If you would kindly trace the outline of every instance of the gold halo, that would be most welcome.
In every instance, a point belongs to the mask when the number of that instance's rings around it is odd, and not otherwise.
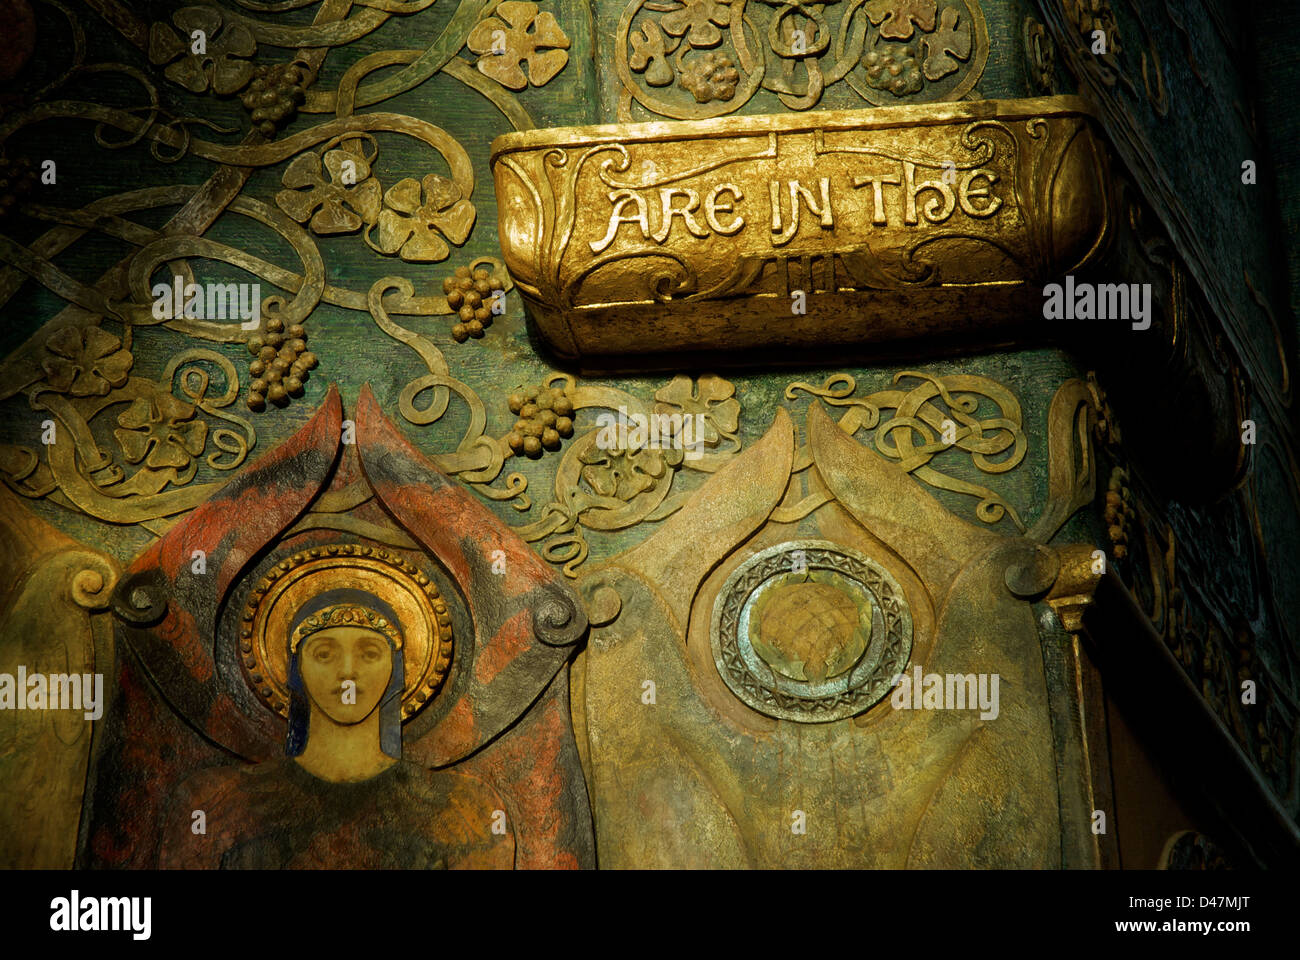
[[[347,544],[336,544],[302,550],[277,564],[255,586],[245,607],[239,630],[239,655],[246,681],[262,702],[281,716],[288,718],[288,634],[294,615],[311,598],[327,590],[345,588],[365,590],[386,601],[399,619],[403,636],[404,674],[401,714],[404,721],[414,715],[435,693],[449,670],[453,645],[450,612],[431,578],[396,553],[380,548]]]

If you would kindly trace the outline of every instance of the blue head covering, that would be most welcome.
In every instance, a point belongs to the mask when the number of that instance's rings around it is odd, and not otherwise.
[[[396,759],[401,758],[401,695],[404,684],[404,668],[403,647],[384,635],[392,651],[392,669],[388,685],[379,704],[381,748],[385,754]],[[359,606],[374,611],[400,629],[400,621],[390,606],[381,598],[362,590],[342,588],[323,592],[305,604],[294,616],[285,642],[290,642],[298,626],[309,617],[327,608],[342,605]],[[301,755],[305,749],[308,737],[310,706],[300,670],[301,643],[298,648],[289,650],[288,687],[290,692],[289,725],[285,754],[292,757]]]

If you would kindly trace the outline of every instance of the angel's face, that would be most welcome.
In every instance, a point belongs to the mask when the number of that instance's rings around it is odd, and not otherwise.
[[[392,651],[384,636],[372,630],[354,626],[341,626],[319,631],[307,638],[301,651],[300,669],[304,685],[312,702],[334,722],[343,725],[352,725],[365,720],[379,705],[390,680],[393,664]]]

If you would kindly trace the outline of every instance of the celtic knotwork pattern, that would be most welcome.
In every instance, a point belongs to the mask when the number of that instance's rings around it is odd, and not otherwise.
[[[449,21],[426,0],[379,0],[321,7],[312,20],[295,13],[306,4],[188,4],[155,23],[123,8],[112,23],[144,48],[130,63],[87,62],[88,38],[80,18],[63,9],[71,36],[63,72],[41,70],[38,90],[19,77],[15,105],[0,126],[0,169],[11,185],[0,199],[0,304],[8,303],[24,284],[40,286],[64,301],[5,363],[0,399],[38,411],[45,439],[20,433],[0,446],[0,479],[25,498],[43,498],[105,523],[140,523],[153,533],[204,500],[247,460],[258,439],[252,421],[230,410],[242,393],[255,420],[271,420],[270,440],[277,439],[276,411],[303,392],[320,350],[323,374],[337,377],[336,350],[353,348],[323,335],[306,351],[306,320],[322,307],[369,314],[381,329],[412,349],[421,368],[402,390],[398,408],[407,421],[420,427],[440,420],[456,395],[469,407],[469,425],[453,450],[436,456],[440,467],[481,488],[486,496],[528,509],[525,478],[512,472],[501,489],[491,487],[511,453],[503,439],[487,435],[485,410],[474,389],[453,375],[431,338],[402,326],[393,317],[453,317],[459,310],[423,276],[382,278],[375,293],[364,258],[389,271],[392,258],[417,264],[449,260],[467,243],[496,246],[494,236],[475,237],[474,164],[456,136],[419,117],[374,107],[441,74],[474,91],[493,118],[521,130],[534,124],[511,90],[542,86],[564,71],[571,42],[555,15],[525,1],[462,6]],[[53,117],[93,124],[93,144],[109,152],[145,143],[160,164],[188,161],[168,178],[130,159],[125,177],[147,185],[100,196],[78,209],[59,206],[34,159],[13,152]],[[82,239],[128,245],[126,258],[97,280],[65,267]],[[406,35],[430,38],[414,51],[354,47],[391,19],[419,18]],[[481,268],[501,306],[514,285],[495,258],[467,255],[449,269]],[[215,98],[239,100],[233,120],[173,114],[164,101],[207,115]],[[147,359],[140,364],[138,328],[149,327]],[[73,99],[72,90],[89,90],[90,102]],[[244,383],[232,358],[248,364]]]
[[[573,437],[567,444],[554,476],[555,499],[544,506],[539,519],[515,529],[526,542],[542,542],[541,554],[552,563],[562,564],[565,575],[574,578],[591,551],[586,532],[613,533],[644,522],[664,519],[682,507],[690,493],[680,489],[683,472],[714,473],[741,451],[739,428],[741,409],[733,383],[717,375],[704,375],[695,380],[679,375],[654,393],[654,404],[616,388],[578,382],[567,374],[553,374],[543,385],[562,385],[566,410],[597,409],[597,429]]]
[[[96,333],[83,341],[93,362],[69,381],[51,377],[31,390],[30,405],[50,415],[48,430],[64,432],[73,442],[45,444],[43,457],[31,448],[18,445],[0,445],[0,468],[9,487],[27,497],[37,498],[59,493],[59,500],[94,518],[115,523],[137,522],[187,511],[212,494],[221,482],[192,484],[202,464],[215,471],[230,471],[244,464],[257,436],[250,421],[229,411],[239,394],[237,369],[229,359],[211,350],[191,349],[175,355],[158,381],[116,373],[107,361],[123,352],[120,341],[98,328],[88,328]],[[55,335],[46,347],[64,362],[72,339]],[[211,366],[220,371],[221,390],[212,392]],[[215,420],[229,425],[209,426]]]
[[[968,452],[975,467],[982,473],[997,475],[1010,471],[1024,460],[1028,447],[1019,401],[1007,388],[987,378],[969,375],[937,376],[917,371],[902,371],[893,376],[896,384],[909,380],[921,381],[910,389],[883,390],[863,397],[854,397],[856,381],[845,373],[828,378],[820,388],[799,381],[786,386],[785,397],[794,400],[801,391],[820,398],[829,405],[848,408],[839,425],[852,435],[860,429],[874,430],[874,449],[932,487],[979,498],[975,513],[982,522],[993,524],[1007,516],[1022,534],[1026,528],[1013,506],[990,488],[951,476],[929,465],[936,456],[952,449]],[[992,401],[997,406],[997,415],[980,415],[981,398]],[[893,408],[895,416],[882,421],[880,411]]]
[[[629,119],[632,99],[650,113],[681,119],[705,119],[738,111],[761,89],[775,95],[786,109],[803,110],[817,106],[826,88],[843,81],[865,101],[875,105],[958,99],[969,93],[981,75],[988,52],[987,32],[978,0],[860,0],[805,3],[800,0],[632,0],[624,10],[617,37],[617,66],[623,89],[623,119]]]

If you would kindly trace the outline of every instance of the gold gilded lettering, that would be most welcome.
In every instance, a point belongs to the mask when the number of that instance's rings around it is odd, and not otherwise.
[[[658,243],[663,243],[671,230],[672,217],[680,215],[688,231],[697,238],[706,238],[709,232],[699,226],[692,215],[700,206],[700,197],[693,189],[678,187],[660,188],[660,195],[662,211],[662,221],[660,227],[651,237]],[[675,196],[685,197],[688,203],[683,207],[675,207],[672,202]]]
[[[744,199],[744,195],[739,186],[731,183],[722,183],[714,186],[706,197],[704,206],[706,221],[711,229],[722,235],[733,235],[743,228],[745,221],[742,216],[736,215],[733,221],[724,227],[717,218],[717,213],[734,213],[734,203]],[[720,195],[725,192],[729,192],[734,195],[735,200],[720,200]]]
[[[956,209],[956,198],[950,186],[942,180],[927,180],[916,184],[915,177],[915,164],[909,161],[903,161],[905,210],[904,223],[908,225],[918,224],[916,202],[918,194],[926,190],[932,190],[940,194],[940,197],[931,197],[925,202],[923,212],[930,222],[937,223],[947,219]]]
[[[901,179],[881,176],[858,176],[854,178],[852,184],[854,188],[859,188],[869,183],[873,186],[873,211],[872,224],[877,225],[887,225],[887,220],[882,189],[883,185],[901,185]]]
[[[790,181],[790,189],[792,208],[797,208],[796,196],[801,196],[812,214],[820,217],[820,226],[827,229],[833,228],[834,224],[829,194],[829,178],[824,177],[819,180],[821,206],[819,207],[814,199],[812,192],[806,188],[797,180]],[[797,211],[795,217],[797,221]]]
[[[959,187],[958,198],[962,210],[968,215],[974,217],[990,217],[1003,205],[1003,199],[991,196],[990,189],[999,178],[997,174],[982,168],[967,172]],[[970,201],[974,199],[988,199],[988,203],[981,209],[975,207]],[[972,187],[975,178],[984,178],[987,182],[988,186]]]
[[[588,241],[593,253],[599,253],[611,245],[621,224],[628,223],[638,223],[644,238],[649,239],[650,235],[645,201],[639,194],[629,188],[609,192],[609,201],[615,205],[610,216],[607,233],[600,241]],[[635,203],[637,212],[629,216],[623,212],[629,203]]]
[[[789,225],[783,229],[780,202],[780,187],[778,181],[769,181],[769,197],[772,208],[772,242],[774,246],[781,246],[790,241],[798,230],[801,202],[806,203],[811,213],[820,218],[820,226],[825,229],[834,228],[833,215],[829,194],[829,178],[824,177],[819,179],[820,207],[812,192],[797,180],[788,180],[791,212]]]

